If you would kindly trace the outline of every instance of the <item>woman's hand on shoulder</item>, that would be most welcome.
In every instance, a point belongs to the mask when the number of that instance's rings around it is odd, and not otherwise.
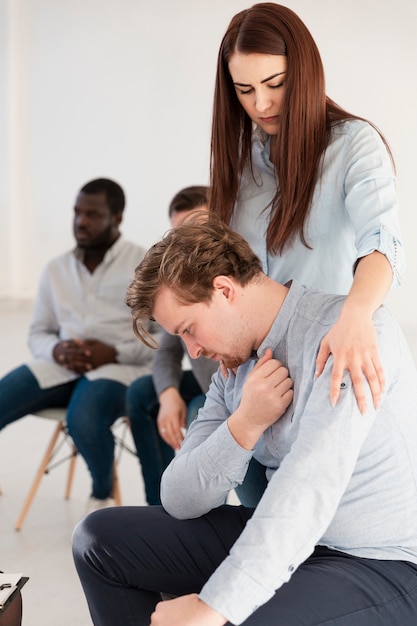
[[[369,384],[375,408],[380,408],[381,396],[384,390],[385,380],[379,356],[376,333],[374,326],[371,319],[361,317],[353,318],[346,318],[340,317],[334,325],[322,340],[316,362],[316,377],[320,376],[323,371],[328,358],[332,353],[334,362],[332,371],[330,389],[330,400],[334,407],[338,402],[343,374],[345,370],[349,371],[352,381],[354,391],[359,409],[364,415],[368,409],[365,391],[366,380]]]

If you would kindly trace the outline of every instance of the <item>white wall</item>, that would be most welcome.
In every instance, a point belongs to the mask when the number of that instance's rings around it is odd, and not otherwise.
[[[148,246],[169,227],[166,215],[168,201],[181,186],[208,182],[210,120],[215,67],[219,43],[232,15],[254,3],[237,0],[0,0],[0,259],[0,296],[33,297],[41,269],[49,258],[72,246],[71,215],[74,198],[80,186],[93,177],[108,176],[120,181],[126,192],[128,202],[123,227],[124,235]],[[375,122],[387,136],[397,161],[401,219],[409,266],[403,287],[388,299],[405,326],[414,330],[413,286],[417,284],[417,247],[411,238],[416,226],[415,195],[417,128],[417,0],[348,0],[286,0],[308,25],[321,50],[326,72],[328,94],[346,108]]]

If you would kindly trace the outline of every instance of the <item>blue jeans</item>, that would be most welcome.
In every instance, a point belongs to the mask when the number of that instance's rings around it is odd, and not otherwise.
[[[235,488],[235,491],[242,505],[249,508],[255,508],[260,500],[268,482],[266,478],[265,471],[266,468],[253,458],[252,458],[249,464],[248,469],[242,484]]]
[[[167,514],[162,507],[116,507],[92,513],[79,523],[73,534],[73,551],[75,563],[87,600],[94,626],[149,626],[151,614],[160,598],[160,592],[175,595],[198,593],[221,562],[228,557],[230,549],[241,534],[254,509],[226,505],[215,509],[197,519],[179,520]],[[242,623],[246,626],[325,626],[415,626],[417,622],[417,565],[403,561],[364,559],[318,545],[314,552],[293,574],[288,582],[280,587],[270,599]]]
[[[103,499],[111,494],[113,479],[114,440],[110,427],[118,417],[125,415],[125,399],[126,385],[107,379],[92,381],[82,377],[68,383],[44,389],[40,388],[36,379],[27,366],[23,365],[12,371],[0,380],[0,429],[22,417],[46,408],[57,407],[67,408],[67,421],[69,432],[79,452],[84,459],[92,477],[92,496]]]
[[[131,430],[141,466],[145,489],[147,504],[160,504],[160,480],[163,472],[174,456],[175,452],[160,436],[156,424],[156,420],[159,408],[158,400],[151,375],[136,379],[128,388],[126,394],[126,409],[130,422]],[[185,370],[179,389],[180,394],[187,406],[187,426],[196,418],[199,409],[204,405],[205,396],[193,374],[190,370]]]

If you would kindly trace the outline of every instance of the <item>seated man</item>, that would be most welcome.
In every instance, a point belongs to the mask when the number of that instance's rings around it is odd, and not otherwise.
[[[88,509],[114,504],[112,497],[114,442],[111,426],[118,417],[125,415],[125,394],[127,385],[140,375],[150,372],[153,354],[152,350],[140,344],[132,337],[130,314],[124,300],[133,269],[144,256],[145,249],[122,238],[119,228],[122,219],[125,202],[124,192],[118,184],[108,179],[96,179],[84,185],[78,194],[74,206],[73,229],[77,247],[50,261],[41,277],[29,332],[29,344],[33,358],[30,362],[15,369],[0,380],[0,429],[26,415],[50,407],[66,407],[69,432],[78,450],[86,462],[92,477],[92,491]]]
[[[184,345],[179,337],[174,337],[164,332],[154,358],[152,375],[144,376],[136,380],[129,386],[126,396],[127,409],[133,437],[141,466],[147,503],[151,505],[160,504],[160,480],[163,472],[174,456],[174,451],[179,449],[183,439],[183,430],[196,418],[199,408],[203,405],[212,375],[217,368],[217,364],[205,358],[191,359],[191,370],[183,370]],[[191,186],[178,191],[170,202],[168,213],[172,227],[176,227],[191,210],[207,210],[207,198],[208,188],[204,186]]]
[[[147,346],[154,344],[145,327],[153,318],[167,331],[183,339],[192,358],[203,355],[223,363],[229,369],[226,377],[220,369],[214,374],[204,407],[190,427],[181,449],[162,476],[161,497],[163,507],[114,508],[89,515],[74,531],[73,547],[76,564],[95,625],[156,626],[220,626],[227,623],[263,626],[394,626],[415,626],[417,618],[417,372],[404,337],[386,307],[380,307],[373,317],[387,385],[379,409],[375,409],[368,389],[368,411],[363,415],[358,408],[349,373],[345,371],[336,407],[330,401],[331,356],[320,378],[315,376],[315,362],[321,339],[337,318],[345,298],[302,287],[294,280],[283,286],[263,274],[260,261],[241,237],[213,218],[205,223],[188,223],[176,229],[151,248],[137,269],[127,297],[137,334]],[[223,505],[228,492],[243,480],[252,455],[265,466],[269,483],[256,509]],[[181,597],[158,603],[160,591]]]

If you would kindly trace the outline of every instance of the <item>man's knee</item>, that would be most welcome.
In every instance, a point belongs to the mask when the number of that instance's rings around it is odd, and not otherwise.
[[[140,419],[141,414],[148,413],[157,402],[157,398],[153,382],[152,376],[148,375],[137,379],[131,383],[126,392],[126,406],[129,417],[136,419]]]
[[[95,438],[97,434],[111,427],[117,418],[125,415],[125,402],[126,386],[118,382],[106,379],[90,380],[81,378],[76,384],[69,403],[67,413],[67,420],[70,433]]]
[[[106,544],[107,527],[106,524],[100,521],[102,511],[96,511],[91,513],[81,520],[74,528],[72,536],[72,547],[75,563],[82,562],[91,555]]]
[[[26,365],[22,365],[12,370],[2,378],[0,380],[0,429],[9,424],[27,415],[36,409],[38,403],[42,396],[42,392],[35,377]]]

